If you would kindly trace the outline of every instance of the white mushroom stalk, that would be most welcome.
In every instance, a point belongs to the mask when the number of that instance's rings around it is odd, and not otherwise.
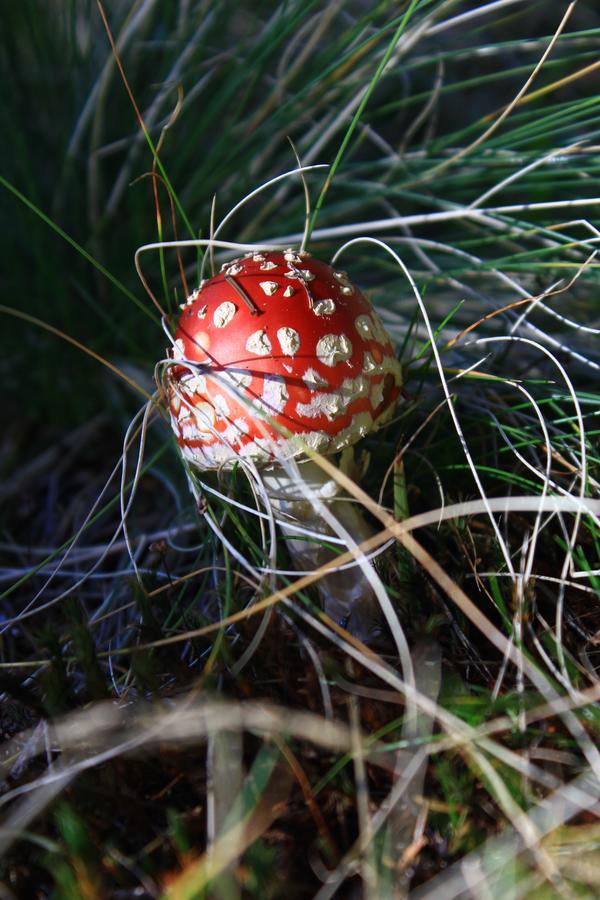
[[[316,585],[324,611],[337,623],[361,640],[367,643],[377,639],[382,631],[383,618],[377,596],[377,576],[370,563],[357,547],[373,533],[358,508],[340,488],[339,484],[324,473],[316,462],[303,462],[291,472],[289,464],[267,470],[261,475],[271,503],[279,513],[279,525],[286,538],[286,547],[299,572],[313,571],[330,562],[335,554],[331,547],[331,539],[343,540],[344,546],[356,550],[357,564],[333,570],[321,576]],[[317,532],[318,539],[311,539],[299,533],[298,524]]]
[[[328,538],[340,539],[351,548],[368,537],[369,529],[355,506],[306,454],[306,449],[327,456],[350,446],[391,418],[400,390],[400,368],[389,336],[375,311],[346,275],[298,250],[254,252],[225,264],[219,274],[201,284],[185,302],[163,377],[172,426],[184,457],[192,470],[230,469],[237,461],[251,461],[260,472],[270,506],[277,512],[290,556],[300,570],[315,570],[334,556]],[[358,554],[356,568],[330,572],[318,581],[324,611],[362,640],[374,639],[381,619],[377,595],[384,590],[372,567]],[[320,536],[318,540],[299,537],[298,526]]]

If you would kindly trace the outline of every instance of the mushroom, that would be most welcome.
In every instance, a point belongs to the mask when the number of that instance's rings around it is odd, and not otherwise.
[[[326,537],[335,534],[307,500],[307,490],[319,499],[358,543],[368,535],[368,528],[354,505],[341,497],[339,487],[306,454],[306,446],[326,456],[350,446],[390,418],[400,393],[401,372],[387,331],[371,305],[343,271],[339,271],[301,251],[289,249],[284,252],[255,252],[225,264],[220,273],[202,283],[182,307],[166,382],[171,423],[182,453],[191,467],[201,470],[230,468],[241,459],[250,459],[261,469],[271,504],[290,525],[294,520]],[[351,570],[338,570],[320,579],[318,586],[325,611],[361,639],[369,639],[378,621],[378,603],[366,578]],[[289,552],[304,567],[315,568],[331,558],[331,551],[320,544],[300,540],[295,529],[284,526]],[[290,477],[287,461],[293,459],[300,465],[301,479]]]

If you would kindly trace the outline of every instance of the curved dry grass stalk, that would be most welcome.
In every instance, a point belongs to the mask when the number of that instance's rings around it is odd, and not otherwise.
[[[0,771],[6,776],[17,764],[22,770],[40,754],[59,752],[64,761],[51,767],[48,773],[4,794],[0,799],[0,807],[12,806],[0,830],[0,851],[4,852],[34,817],[81,773],[94,768],[109,760],[166,744],[175,745],[193,744],[227,732],[241,733],[248,731],[266,738],[272,735],[293,736],[327,750],[345,753],[356,747],[357,732],[345,724],[312,714],[264,703],[207,700],[192,692],[189,696],[165,706],[141,704],[135,711],[127,704],[120,706],[113,703],[97,704],[86,710],[75,712],[48,725],[43,733],[33,728],[4,744]],[[386,748],[362,733],[359,738],[365,757],[376,766],[391,769],[394,759]],[[15,807],[14,802],[24,797]]]
[[[453,518],[480,514],[489,511],[499,513],[517,512],[562,511],[574,514],[579,510],[594,516],[600,515],[600,500],[586,498],[582,501],[576,497],[546,497],[542,505],[538,496],[514,496],[499,498],[488,498],[487,505],[480,501],[466,501],[412,516],[401,522],[396,522],[389,514],[323,457],[314,456],[315,460],[325,469],[332,478],[337,478],[347,492],[353,495],[375,516],[385,521],[385,528],[357,546],[357,552],[368,554],[392,538],[408,544],[410,531]],[[312,573],[306,574],[288,586],[278,589],[246,610],[235,613],[213,624],[146,644],[138,644],[137,650],[163,646],[212,633],[220,628],[257,614],[291,596],[313,583],[324,573],[337,570],[342,565],[355,563],[355,554],[350,549]],[[446,581],[442,570],[437,573],[451,591],[452,580]],[[473,612],[474,621],[486,622],[485,617],[481,618],[479,612]],[[469,610],[474,606],[467,597]],[[341,633],[345,633],[344,629],[336,626]],[[500,643],[503,650],[503,638]]]

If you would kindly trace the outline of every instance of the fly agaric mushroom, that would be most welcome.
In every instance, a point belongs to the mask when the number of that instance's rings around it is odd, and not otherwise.
[[[321,454],[331,454],[348,447],[389,419],[400,393],[401,373],[388,333],[371,305],[344,273],[291,248],[284,252],[256,252],[225,264],[219,274],[203,282],[182,306],[167,379],[167,392],[172,426],[183,454],[191,466],[201,470],[228,468],[241,459],[249,459],[262,468],[272,504],[285,514],[326,535],[334,534],[311,509],[297,480],[290,479],[281,463],[293,458],[302,463],[303,480],[358,542],[367,536],[366,526],[352,504],[340,502],[338,486],[313,462],[302,461],[306,445]],[[377,617],[377,604],[371,588],[352,571],[337,572],[322,578],[318,584],[326,612],[358,636],[367,638]],[[319,545],[289,537],[287,547],[305,565],[316,567],[332,556]]]

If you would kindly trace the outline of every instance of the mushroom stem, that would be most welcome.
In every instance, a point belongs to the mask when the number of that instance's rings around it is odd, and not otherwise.
[[[321,534],[324,542],[337,532],[325,519],[318,507],[323,503],[327,512],[336,520],[341,532],[346,532],[357,545],[373,534],[357,507],[332,479],[314,462],[305,462],[298,466],[300,478],[280,467],[263,472],[262,477],[272,505],[283,518]],[[358,564],[321,576],[316,583],[324,611],[356,637],[365,642],[371,641],[381,633],[382,616],[378,599],[368,579]],[[313,570],[330,561],[336,555],[318,539],[299,537],[296,529],[281,525],[286,538],[286,546],[295,564],[302,570]]]

